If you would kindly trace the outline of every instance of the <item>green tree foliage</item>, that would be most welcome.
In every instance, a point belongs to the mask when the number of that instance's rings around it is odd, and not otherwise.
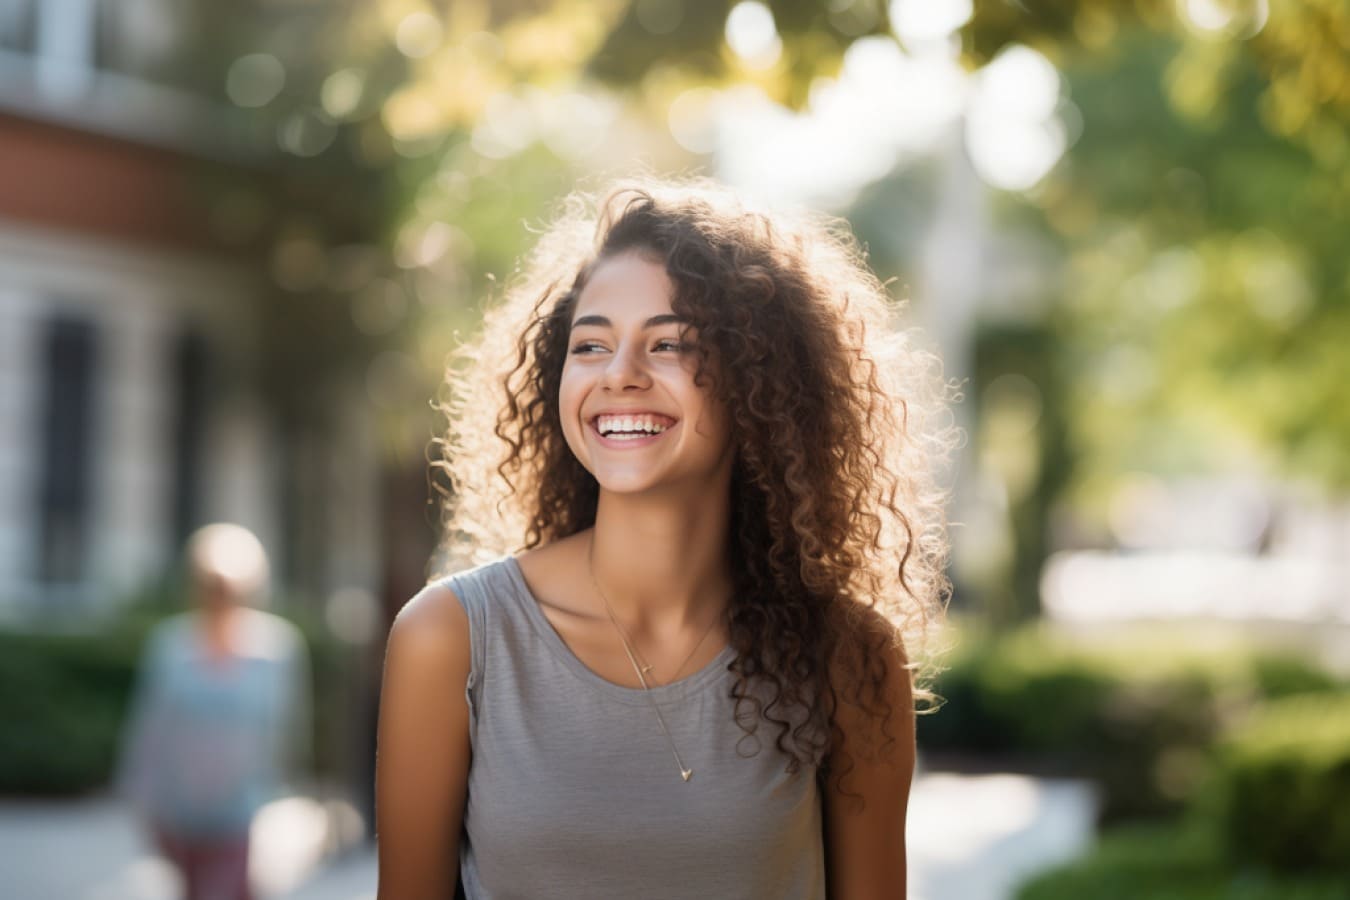
[[[765,72],[753,77],[726,48],[723,39],[728,16],[736,4],[733,0],[698,2],[692,0],[633,0],[589,62],[588,71],[605,82],[621,86],[641,86],[652,74],[672,69],[716,82],[752,78],[772,97],[794,108],[804,105],[814,78],[836,72],[847,48],[859,37],[889,32],[887,5],[880,0],[837,0],[828,4],[797,0],[769,0],[765,4],[771,12],[782,46],[780,58]]]
[[[1056,328],[1069,381],[1071,436],[1087,491],[1132,467],[1184,472],[1238,456],[1341,484],[1350,483],[1350,406],[1332,399],[1350,374],[1346,257],[1350,96],[1350,11],[1341,0],[1300,0],[1270,6],[1258,0],[1213,0],[1181,5],[1165,0],[981,0],[960,36],[972,68],[1019,42],[1041,50],[1062,68],[1081,131],[1066,160],[1030,197],[1069,258]],[[486,152],[478,128],[511,105],[557,106],[569,91],[594,97],[614,88],[629,116],[664,125],[669,103],[690,85],[752,82],[785,104],[801,105],[814,78],[831,74],[854,39],[889,32],[886,5],[878,0],[769,0],[782,49],[775,63],[753,70],[727,48],[724,35],[732,1],[651,0],[275,3],[200,4],[202,89],[223,92],[223,72],[243,54],[270,53],[286,66],[285,89],[253,117],[284,146],[261,179],[230,183],[215,200],[223,231],[262,246],[284,295],[273,309],[278,346],[303,346],[274,379],[300,396],[338,360],[366,361],[381,345],[410,348],[413,362],[434,379],[449,331],[471,326],[474,308],[530,240],[519,221],[539,218],[552,198],[596,163],[587,151],[569,153],[536,135]],[[398,328],[354,327],[353,312],[383,305],[404,309]],[[674,169],[695,161],[670,145],[647,160]],[[425,394],[423,381],[393,405]]]
[[[632,148],[642,161],[660,168],[684,168],[696,161],[665,132],[666,107],[678,93],[697,84],[752,78],[772,96],[801,101],[813,77],[833,71],[852,39],[886,28],[885,5],[878,0],[818,5],[776,0],[771,4],[784,49],[773,68],[752,73],[741,69],[722,38],[731,4],[679,0],[516,2],[399,0],[265,3],[255,0],[241,6],[197,3],[191,23],[195,56],[171,76],[218,100],[233,102],[227,86],[262,55],[280,64],[285,84],[274,98],[247,112],[263,160],[243,168],[211,169],[205,178],[205,200],[222,239],[261,256],[274,287],[261,300],[267,335],[268,387],[290,421],[323,418],[326,398],[364,381],[386,419],[386,445],[404,457],[420,456],[426,437],[426,408],[455,332],[471,329],[481,308],[532,240],[526,224],[540,222],[554,199],[596,167],[627,168],[639,159],[592,153],[573,136],[614,127],[616,117],[645,124],[657,138]],[[490,124],[542,117],[559,120],[555,136],[530,127],[492,130]],[[569,113],[590,103],[620,105],[622,110],[591,122]]]
[[[1077,340],[1070,367],[1080,388],[1083,451],[1111,471],[1133,458],[1165,471],[1215,465],[1216,459],[1195,459],[1198,448],[1239,455],[1342,486],[1350,482],[1350,464],[1342,450],[1350,436],[1350,410],[1337,398],[1350,377],[1350,314],[1345,246],[1350,190],[1338,167],[1323,166],[1308,148],[1263,128],[1254,116],[1261,94],[1253,72],[1226,91],[1223,105],[1200,118],[1177,110],[1172,100],[1129,69],[1177,49],[1154,44],[1114,63],[1070,75],[1076,98],[1085,110],[1104,110],[1086,122],[1079,146],[1045,191],[1047,220],[1071,250],[1062,326]],[[1158,428],[1130,432],[1130,421],[1153,421]]]
[[[1079,3],[981,3],[966,31],[968,56],[977,65],[1013,42],[1033,45],[1059,64],[1082,132],[1064,161],[1030,197],[1068,258],[1055,322],[1070,390],[1071,431],[1085,497],[1099,496],[1124,471],[1179,473],[1236,467],[1281,472],[1340,488],[1350,484],[1350,409],[1340,398],[1350,370],[1350,268],[1343,248],[1350,237],[1350,135],[1350,9],[1338,0],[1314,0],[1276,5],[1240,0],[1200,4],[1202,28],[1169,2],[1089,0]]]
[[[1102,55],[1118,53],[1121,41],[1140,28],[1179,39],[1191,65],[1183,104],[1193,112],[1253,71],[1261,85],[1260,114],[1266,125],[1279,135],[1313,143],[1342,143],[1331,134],[1350,121],[1350,8],[1339,0],[1290,0],[1272,5],[1265,0],[1209,0],[1187,4],[1161,0],[980,0],[964,33],[966,56],[972,66],[982,65],[1012,43],[1033,46],[1067,69]]]

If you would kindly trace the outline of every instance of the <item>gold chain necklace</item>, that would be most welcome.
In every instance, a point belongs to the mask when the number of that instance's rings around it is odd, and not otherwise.
[[[637,656],[624,630],[618,621],[606,596],[596,579],[593,561],[594,557],[594,536],[588,546],[588,570],[592,583],[603,602],[607,615],[619,636],[627,656],[641,685],[679,769],[683,781],[688,782],[693,774],[693,770],[685,766],[657,704],[652,698],[646,675],[652,669],[650,665],[639,665]],[[711,631],[717,620],[715,617],[712,622],[681,665],[672,677],[671,682],[675,680]]]
[[[610,618],[624,640],[626,649],[630,649],[639,664],[642,674],[650,674],[653,668],[636,648],[636,644],[617,620],[606,598],[596,583],[596,588],[605,604]],[[696,643],[693,648],[665,683],[670,684],[676,681],[702,645],[719,620],[720,616],[713,618]],[[594,574],[591,580],[595,583]]]

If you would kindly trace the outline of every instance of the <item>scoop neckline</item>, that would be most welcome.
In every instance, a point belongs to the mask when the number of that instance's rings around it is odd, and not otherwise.
[[[646,705],[653,701],[659,704],[680,701],[701,691],[723,674],[735,656],[735,650],[729,643],[703,667],[674,682],[646,689],[629,687],[612,682],[596,673],[581,660],[564,641],[544,614],[538,599],[531,590],[516,557],[508,556],[503,559],[509,577],[530,623],[564,666],[582,681],[613,698],[632,705]]]

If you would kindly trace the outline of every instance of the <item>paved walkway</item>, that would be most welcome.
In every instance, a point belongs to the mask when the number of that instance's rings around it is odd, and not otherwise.
[[[1095,803],[1091,789],[1079,782],[1037,780],[1013,775],[965,776],[922,773],[915,782],[910,809],[911,900],[1008,900],[1015,884],[1031,872],[1077,855],[1089,843]],[[14,900],[176,900],[174,873],[143,843],[128,812],[113,799],[97,798],[64,803],[0,801],[0,893]],[[253,872],[267,900],[374,900],[376,872],[374,851],[360,839],[361,823],[349,808],[294,798],[268,806],[255,825]]]
[[[906,844],[910,863],[909,900],[1009,900],[1017,884],[1036,871],[1076,858],[1092,843],[1097,806],[1095,788],[1083,781],[1034,779],[1015,775],[965,776],[935,773],[916,778],[907,815],[908,829]]]

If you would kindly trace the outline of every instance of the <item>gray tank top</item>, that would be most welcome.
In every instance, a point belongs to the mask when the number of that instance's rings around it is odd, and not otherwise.
[[[511,556],[444,579],[466,609],[470,625],[471,671],[467,684],[472,752],[460,854],[462,888],[469,900],[684,898],[818,900],[825,897],[822,820],[814,770],[807,765],[790,775],[771,737],[751,739],[735,724],[729,692],[734,651],[729,646],[701,671],[650,691],[693,778],[684,783],[645,693],[601,679],[575,656],[548,622]]]

